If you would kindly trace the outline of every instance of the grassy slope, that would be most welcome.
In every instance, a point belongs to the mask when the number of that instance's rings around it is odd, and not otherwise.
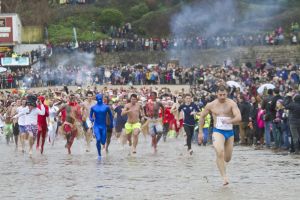
[[[182,4],[176,2],[186,2],[193,3],[205,0],[186,0],[184,1],[168,0],[100,0],[96,4],[92,5],[70,6],[71,5],[61,6],[57,6],[52,7],[49,15],[50,17],[48,21],[50,41],[55,43],[72,40],[72,27],[77,26],[77,32],[79,40],[88,40],[105,38],[108,36],[100,32],[102,31],[99,22],[101,21],[100,16],[101,11],[106,8],[115,8],[121,11],[125,17],[124,22],[131,21],[136,32],[148,36],[166,36],[170,34],[169,25],[169,21],[173,14],[179,11]],[[255,25],[263,31],[272,31],[276,26],[283,25],[285,29],[289,28],[291,22],[297,21],[300,22],[300,1],[296,0],[277,0],[284,5],[281,9],[273,12],[272,16],[265,16],[263,11],[274,9],[274,5],[266,4],[266,1],[256,0],[237,0],[240,18],[244,18],[241,30],[249,25]],[[133,7],[145,2],[147,1],[156,2],[155,6],[149,8],[149,10],[139,18],[133,18],[131,11]],[[250,10],[260,11],[258,12],[261,13],[245,20],[243,14]],[[93,34],[93,30],[95,30],[96,34]]]

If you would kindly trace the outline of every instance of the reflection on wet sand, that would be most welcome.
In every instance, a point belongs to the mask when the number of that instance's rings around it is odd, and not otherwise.
[[[64,140],[59,140],[54,147],[47,145],[44,156],[35,151],[32,159],[15,150],[13,145],[7,147],[2,140],[0,146],[0,164],[1,170],[0,175],[0,193],[1,199],[105,199],[216,199],[256,199],[273,200],[276,194],[276,199],[298,199],[300,194],[299,188],[300,182],[300,175],[299,170],[300,158],[296,156],[277,154],[267,150],[255,151],[250,147],[235,147],[232,161],[228,167],[230,186],[223,187],[215,162],[215,153],[211,146],[195,148],[195,152],[192,157],[187,154],[184,145],[183,138],[175,139],[169,139],[166,143],[162,142],[159,145],[159,152],[153,155],[149,138],[140,137],[140,142],[137,150],[137,154],[133,156],[129,155],[129,147],[124,148],[113,139],[109,154],[105,154],[102,161],[98,162],[95,146],[89,154],[84,151],[84,142],[80,140],[75,141],[73,155],[67,155],[64,148]]]

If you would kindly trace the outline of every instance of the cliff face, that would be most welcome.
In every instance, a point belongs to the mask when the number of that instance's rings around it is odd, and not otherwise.
[[[168,52],[130,52],[102,54],[96,56],[96,62],[98,65],[105,64],[114,64],[123,63],[127,64],[144,63],[157,63],[161,60],[163,61],[167,61],[171,59],[176,59],[180,61],[180,64],[193,64],[197,65],[202,64],[222,64],[226,59],[231,59],[233,63],[238,65],[244,63],[251,62],[249,63],[255,64],[255,60],[259,58],[265,61],[268,59],[273,59],[274,63],[281,64],[285,64],[289,62],[300,63],[300,45],[296,46],[267,46],[245,47],[226,49],[195,50],[189,50],[179,51],[174,54],[174,52],[171,57]]]

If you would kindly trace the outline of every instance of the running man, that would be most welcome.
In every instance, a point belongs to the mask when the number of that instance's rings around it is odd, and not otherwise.
[[[133,144],[132,149],[132,153],[134,154],[136,153],[136,149],[138,142],[138,138],[140,131],[141,127],[140,118],[143,114],[142,107],[141,105],[137,103],[137,96],[136,94],[132,94],[130,97],[130,103],[126,104],[121,114],[123,115],[121,116],[127,115],[128,117],[127,122],[125,125],[125,131],[127,138],[130,147],[131,145],[132,136],[133,136],[133,140],[132,142]]]
[[[210,112],[213,117],[214,124],[212,140],[213,140],[213,145],[215,149],[217,158],[216,161],[218,168],[223,179],[223,184],[224,186],[229,184],[228,178],[226,174],[226,167],[225,162],[227,163],[231,160],[233,148],[234,140],[233,124],[238,124],[241,120],[241,114],[236,103],[232,100],[227,97],[227,90],[225,86],[221,85],[217,91],[217,99],[210,103],[208,103],[201,114],[199,121],[199,132],[198,139],[201,144],[203,140],[203,129],[205,118]]]
[[[69,97],[69,102],[61,107],[57,112],[56,116],[58,116],[60,112],[61,113],[62,127],[62,131],[66,137],[67,141],[65,147],[68,151],[68,154],[71,154],[71,148],[73,144],[75,138],[78,136],[80,128],[78,124],[81,119],[81,108],[76,101],[75,96],[74,94],[70,94]]]
[[[151,92],[150,100],[146,105],[146,113],[145,113],[149,119],[148,118],[149,124],[149,132],[152,137],[152,145],[154,149],[154,153],[158,152],[157,151],[157,144],[159,141],[162,135],[163,131],[162,123],[162,119],[159,118],[159,113],[161,109],[162,117],[163,119],[164,117],[164,107],[161,102],[157,102],[157,93],[155,92]]]
[[[176,136],[177,138],[180,133],[183,127],[183,116],[182,112],[179,112],[178,110],[180,106],[183,102],[183,99],[181,95],[180,95],[176,98],[177,102],[174,103],[171,109],[171,112],[174,116],[176,121],[175,124],[176,134]]]
[[[18,119],[14,118],[13,121],[13,131],[14,139],[16,147],[17,150],[18,147],[19,131],[19,128]],[[22,106],[21,105],[21,101],[22,100],[18,99],[12,109],[12,116],[16,115],[17,113],[18,115],[18,110],[17,112],[18,107]]]
[[[32,148],[33,146],[38,133],[38,115],[44,115],[45,113],[45,108],[43,104],[40,100],[33,96],[30,96],[30,98],[26,97],[29,99],[27,103],[28,107],[28,109],[26,113],[24,112],[22,112],[14,116],[13,118],[17,118],[25,115],[25,120],[26,128],[25,126],[27,136],[29,136],[29,155],[31,158],[32,154]],[[37,101],[35,102],[33,101],[37,99]],[[40,108],[36,107],[39,106]]]
[[[106,129],[107,133],[106,137],[105,150],[107,154],[108,152],[108,148],[110,144],[113,130],[113,126],[110,126],[110,124],[113,124],[113,121],[111,121],[110,115],[107,114],[106,117],[107,131]],[[110,110],[112,113],[113,116],[113,110],[114,110],[112,106],[112,104],[110,100],[109,96],[105,96],[103,99],[103,103],[108,106],[109,106]]]
[[[185,103],[180,106],[178,110],[179,112],[183,111],[184,115],[183,125],[186,133],[186,143],[188,148],[187,150],[191,156],[193,153],[193,151],[191,147],[191,143],[193,136],[196,121],[195,120],[195,115],[200,111],[197,105],[192,102],[192,98],[191,94],[186,94],[185,97]]]
[[[124,133],[125,125],[127,121],[127,116],[122,116],[122,111],[127,103],[127,99],[126,98],[122,98],[118,103],[118,104],[114,110],[115,114],[116,123],[115,127],[116,137],[119,138],[120,138],[121,135],[122,143],[125,144],[127,139],[126,137],[124,140]]]
[[[86,153],[90,151],[90,145],[92,138],[93,135],[92,130],[92,124],[89,118],[91,108],[97,103],[94,99],[93,95],[94,96],[92,91],[88,91],[87,94],[87,99],[83,104],[83,125],[85,133],[85,137],[87,145]]]
[[[58,119],[56,115],[59,109],[57,106],[55,106],[53,101],[51,99],[49,102],[49,115],[47,119],[48,129],[48,140],[52,145],[53,147],[56,136],[56,133],[58,125]]]
[[[5,109],[6,111],[4,115],[5,122],[4,131],[6,139],[7,144],[8,146],[11,140],[11,138],[13,134],[13,125],[12,112],[12,108],[13,108],[11,104],[11,102],[8,102]]]
[[[21,106],[18,107],[17,110],[16,114],[19,116],[18,119],[19,130],[21,145],[21,149],[22,153],[25,153],[25,141],[27,136],[26,133],[26,113],[30,112],[29,111],[29,109],[26,105],[26,98],[22,99]]]

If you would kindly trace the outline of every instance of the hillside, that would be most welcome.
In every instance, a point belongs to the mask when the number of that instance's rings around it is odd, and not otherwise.
[[[187,7],[194,8],[198,6],[200,10],[203,5],[214,8],[214,2],[225,2],[220,0],[213,1],[205,0],[94,0],[93,3],[82,5],[60,5],[58,0],[2,0],[2,5],[4,12],[16,12],[20,14],[24,26],[32,25],[45,26],[49,27],[49,39],[55,43],[72,40],[72,27],[75,26],[78,31],[78,38],[82,41],[86,41],[110,37],[107,31],[111,25],[119,27],[128,22],[132,24],[134,32],[141,35],[154,37],[157,36],[169,36],[171,32],[171,28],[170,24],[174,16],[179,14]],[[245,32],[271,31],[278,26],[282,26],[288,30],[291,22],[300,21],[300,1],[296,0],[226,0],[234,3],[235,18],[236,32],[247,31]],[[226,18],[227,13],[223,12]]]

